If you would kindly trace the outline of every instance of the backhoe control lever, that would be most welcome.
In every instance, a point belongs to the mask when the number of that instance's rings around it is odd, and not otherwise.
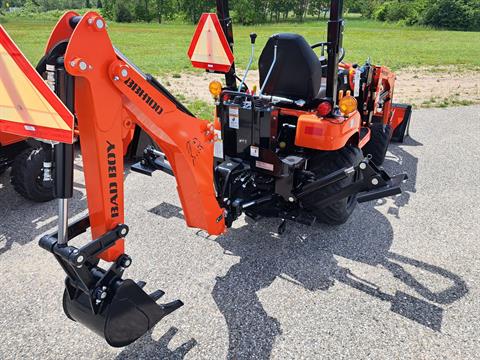
[[[164,317],[181,307],[183,303],[179,300],[161,305],[155,303],[165,292],[158,290],[149,295],[143,290],[145,283],[122,278],[124,270],[132,264],[132,259],[126,254],[121,255],[106,271],[99,266],[98,255],[113,245],[128,234],[128,227],[122,224],[95,240],[80,248],[58,243],[58,234],[46,236],[40,240],[40,246],[53,254],[67,275],[65,283],[66,287],[63,297],[63,305],[64,311],[68,318],[84,325],[105,339],[110,346],[117,347],[124,347],[134,342],[155,326]],[[90,226],[90,220],[86,217],[70,225],[68,229],[68,241],[85,232]]]
[[[255,53],[255,45],[257,37],[257,33],[252,33],[250,34],[251,44],[251,55],[243,78],[239,87],[239,91],[243,91],[243,88],[245,84],[247,78],[254,59]]]

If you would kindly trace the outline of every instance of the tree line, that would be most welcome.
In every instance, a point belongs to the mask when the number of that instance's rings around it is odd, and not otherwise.
[[[408,25],[416,24],[456,30],[480,31],[480,0],[362,0],[358,2],[358,11],[366,17],[382,21],[397,22],[403,22]]]
[[[408,25],[423,24],[435,27],[459,30],[480,30],[480,0],[345,0],[345,8],[347,12],[358,13],[367,18],[391,22],[401,22]],[[215,0],[0,0],[0,8],[11,7],[20,7],[30,11],[46,11],[56,9],[79,8],[100,8],[104,16],[111,20],[122,22],[132,22],[136,21],[149,22],[155,21],[160,23],[180,17],[195,24],[203,12],[215,11]],[[291,20],[302,22],[307,18],[323,18],[328,16],[330,0],[229,0],[235,22],[247,25]]]
[[[102,8],[103,15],[112,20],[123,22],[144,21],[148,22],[155,21],[161,22],[181,16],[190,22],[196,23],[203,12],[214,11],[216,5],[214,0],[0,0],[0,8],[6,4],[10,7],[20,7],[32,12],[74,8]],[[321,17],[327,15],[330,0],[230,0],[231,9],[237,21],[243,24],[256,24],[270,22],[278,22],[282,20],[291,19],[302,21],[309,15]],[[346,0],[348,2],[355,2],[352,0]]]

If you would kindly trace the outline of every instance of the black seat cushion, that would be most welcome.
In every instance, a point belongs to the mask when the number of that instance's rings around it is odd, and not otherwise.
[[[265,88],[264,93],[268,95],[286,97],[295,100],[301,99],[310,102],[317,98],[320,92],[322,81],[322,64],[317,55],[303,37],[297,34],[283,33],[272,36],[267,43],[262,53],[259,61],[260,85],[262,88],[274,58],[274,46],[278,43],[277,56],[277,61],[275,66]]]

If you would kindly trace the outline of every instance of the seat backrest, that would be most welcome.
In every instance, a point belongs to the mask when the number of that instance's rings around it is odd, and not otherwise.
[[[272,36],[267,43],[263,51],[259,60],[260,84],[262,88],[274,58],[274,48],[276,44],[278,45],[277,52],[277,61],[275,66],[265,88],[264,93],[269,95],[285,97],[297,100],[301,99],[309,102],[315,99],[319,94],[322,78],[322,65],[317,55],[303,37],[297,34],[283,33]]]

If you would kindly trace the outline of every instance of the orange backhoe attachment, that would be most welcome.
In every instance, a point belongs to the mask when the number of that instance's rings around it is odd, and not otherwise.
[[[41,239],[40,246],[52,253],[67,274],[66,287],[63,302],[66,316],[83,324],[106,339],[110,345],[118,347],[130,344],[156,325],[158,321],[183,305],[179,300],[161,306],[155,302],[164,294],[159,290],[149,295],[143,291],[144,282],[136,283],[128,279],[122,279],[124,270],[133,262],[124,251],[124,239],[130,230],[124,223],[124,156],[132,137],[132,130],[138,127],[144,130],[162,150],[176,179],[178,192],[188,226],[202,229],[215,236],[225,232],[224,211],[217,201],[214,185],[213,170],[214,126],[209,121],[197,119],[151,76],[144,74],[114,48],[107,33],[105,20],[95,12],[90,12],[81,17],[70,11],[59,21],[49,40],[44,58],[41,62],[55,79],[56,92],[75,114],[80,136],[88,203],[89,216],[69,225],[66,199],[70,198],[73,179],[73,148],[61,145],[56,148],[56,174],[57,196],[60,192],[59,232]],[[70,246],[68,242],[90,228],[94,240],[80,248]],[[98,267],[99,258],[113,263],[109,269]]]
[[[85,15],[75,28],[70,38],[65,57],[65,69],[75,77],[75,108],[81,140],[92,234],[94,238],[105,233],[124,221],[123,175],[123,139],[130,134],[132,122],[144,129],[161,148],[170,162],[177,181],[178,191],[188,226],[199,228],[216,235],[224,232],[223,212],[216,200],[213,183],[213,129],[208,121],[198,119],[178,108],[163,91],[147,80],[146,76],[115,51],[106,30],[106,24],[98,14],[91,12]],[[101,255],[106,261],[114,261],[125,251],[120,240],[116,245]],[[63,27],[67,19],[63,19],[59,26]]]

